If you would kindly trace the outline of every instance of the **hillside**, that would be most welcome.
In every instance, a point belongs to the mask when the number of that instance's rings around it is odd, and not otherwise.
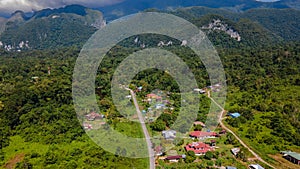
[[[148,48],[156,47],[163,42],[160,49],[174,53],[184,61],[194,75],[199,87],[204,88],[206,93],[214,88],[204,65],[194,52],[177,40],[161,35],[150,34],[136,35],[124,40],[115,46],[106,54],[98,68],[95,82],[96,101],[100,111],[95,113],[95,108],[88,103],[79,114],[85,115],[79,121],[74,108],[72,89],[74,67],[83,43],[105,23],[101,12],[76,5],[55,9],[44,9],[29,17],[21,11],[17,11],[8,19],[0,19],[0,28],[2,23],[4,31],[0,36],[0,73],[0,168],[61,168],[65,169],[82,168],[105,168],[144,169],[149,167],[148,160],[144,158],[133,159],[122,157],[130,153],[121,146],[110,152],[99,146],[89,137],[99,134],[99,126],[112,129],[132,138],[143,138],[140,122],[129,121],[117,108],[121,102],[114,104],[111,94],[111,80],[123,60],[133,53]],[[277,169],[298,168],[278,154],[285,149],[300,152],[300,76],[300,72],[299,11],[293,9],[252,9],[241,12],[227,8],[188,7],[175,10],[160,10],[186,18],[206,33],[218,51],[226,76],[227,89],[226,112],[239,112],[240,116],[236,118],[226,116],[223,121],[228,128],[233,131],[256,153],[264,160],[273,165]],[[153,148],[165,143],[171,147],[171,151],[162,150],[160,157],[179,155],[186,155],[186,158],[174,163],[156,158],[156,168],[210,168],[232,166],[242,169],[247,169],[250,164],[257,163],[262,164],[230,133],[222,132],[225,128],[219,127],[214,131],[220,134],[217,138],[191,139],[187,133],[183,139],[174,138],[174,148],[168,140],[153,144]],[[189,103],[189,99],[181,102],[179,85],[167,71],[155,69],[147,69],[138,73],[128,85],[135,90],[138,104],[145,114],[153,114],[157,119],[146,124],[151,136],[161,138],[162,131],[171,129],[180,112],[182,104]],[[200,104],[192,104],[198,108],[197,117],[198,124],[205,122],[210,108],[211,101],[208,94],[199,94]],[[197,157],[193,151],[187,151],[186,146],[196,141],[217,145],[213,151]],[[215,7],[221,6],[226,2],[232,5],[243,3],[264,4],[266,3],[227,0],[218,2]],[[158,2],[163,7],[167,7],[169,2],[142,0],[150,6]],[[208,129],[200,125],[191,126],[190,132]],[[231,148],[240,148],[240,152],[236,156],[231,153]],[[175,1],[187,5],[191,3],[196,4],[200,1]],[[148,99],[147,95],[155,92],[161,96]],[[125,96],[124,103],[131,105],[131,97]],[[133,72],[139,67],[125,65]],[[119,138],[114,138],[103,141],[120,142]],[[90,114],[97,114],[101,119],[90,118]],[[275,3],[284,8],[283,2],[291,2],[286,0]],[[160,112],[157,107],[167,107]],[[148,11],[160,11],[155,8]],[[200,3],[210,3],[205,0]],[[174,63],[174,69],[179,70]],[[141,145],[136,145],[138,151]],[[214,93],[218,94],[218,87]],[[163,44],[172,41],[169,45]],[[130,115],[133,111],[125,115]]]
[[[15,12],[9,19],[0,19],[0,30],[4,30],[0,36],[0,46],[9,51],[16,51],[32,49],[56,48],[70,46],[82,46],[87,39],[98,29],[105,25],[105,21],[101,12],[93,10],[77,5],[73,5],[57,9],[46,9],[36,12],[32,17],[26,17],[24,13],[20,11]],[[230,28],[239,33],[241,38],[238,42],[231,38],[231,35],[223,31],[206,31],[212,42],[216,45],[222,47],[227,47],[256,46],[256,45],[265,46],[269,44],[279,43],[285,40],[299,40],[300,34],[300,30],[299,22],[300,11],[292,9],[252,9],[242,13],[238,13],[225,9],[221,9],[202,7],[189,7],[187,8],[180,8],[169,13],[185,18],[195,24],[200,28],[208,25],[215,20],[221,19]]]
[[[14,13],[5,23],[5,29],[0,35],[0,40],[2,44],[2,47],[9,51],[16,51],[32,49],[39,49],[63,47],[64,46],[81,45],[98,29],[102,27],[105,23],[102,13],[98,11],[92,10],[81,6],[75,5],[70,6],[66,6],[65,8],[53,9],[54,10],[48,9],[37,11],[31,18],[25,18],[21,11]]]
[[[240,11],[245,11],[249,9],[258,8],[280,8],[278,9],[287,8],[295,8],[300,9],[300,0],[283,0],[271,3],[265,2],[261,2],[254,0],[200,0],[171,0],[167,1],[157,0],[138,0],[140,1],[132,0],[125,0],[127,1],[111,6],[103,7],[98,9],[104,12],[105,16],[108,20],[112,20],[120,17],[150,8],[156,8],[162,10],[173,10],[179,7],[203,6],[211,8],[223,8],[228,10],[242,12]]]
[[[218,9],[203,7],[190,7],[186,8],[180,8],[175,11],[171,12],[171,13],[184,18],[191,21],[196,20],[206,15],[212,14],[216,15],[216,14],[221,16],[228,20],[238,23],[244,20],[248,20],[252,24],[257,26],[244,27],[244,29],[249,29],[246,31],[250,32],[254,29],[258,30],[260,29],[263,36],[269,36],[276,37],[276,36],[288,41],[292,40],[298,41],[300,38],[300,11],[293,9],[269,9],[265,8],[261,9],[253,9],[247,10],[243,12],[236,12],[230,11],[226,9]],[[265,37],[261,37],[258,39],[262,39]]]

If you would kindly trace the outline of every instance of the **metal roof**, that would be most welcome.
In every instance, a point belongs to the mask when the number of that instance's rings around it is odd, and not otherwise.
[[[288,155],[298,160],[300,160],[300,154],[295,152],[287,151],[281,151],[281,153]]]

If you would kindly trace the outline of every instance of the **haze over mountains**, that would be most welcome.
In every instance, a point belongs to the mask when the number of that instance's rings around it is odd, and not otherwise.
[[[163,0],[165,1],[159,0],[127,0],[120,3],[110,6],[99,8],[104,14],[108,19],[114,19],[126,15],[150,8],[164,9],[168,9],[170,10],[175,9],[179,7],[202,6],[213,8],[223,8],[228,9],[234,11],[243,11],[254,8],[293,8],[300,9],[300,0],[282,0],[274,2],[266,2],[266,0],[256,1],[258,0],[199,0]]]

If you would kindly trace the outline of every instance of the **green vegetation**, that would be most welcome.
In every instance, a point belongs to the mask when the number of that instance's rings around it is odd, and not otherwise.
[[[37,50],[12,53],[0,49],[0,167],[11,165],[17,168],[114,168],[148,168],[148,159],[133,159],[125,158],[106,152],[95,144],[88,138],[77,119],[72,100],[72,73],[79,50],[75,47],[69,47],[52,50]],[[234,41],[227,35],[221,32],[214,32],[208,36],[216,46],[226,72],[228,87],[228,97],[225,109],[231,112],[241,112],[241,117],[234,119],[228,118],[224,121],[252,148],[262,157],[273,164],[279,166],[277,162],[270,158],[268,154],[276,154],[281,150],[289,150],[300,151],[300,115],[299,111],[300,81],[300,42],[289,42],[283,41],[287,35],[278,34],[274,35],[259,24],[246,19],[233,20],[224,20],[241,33],[245,40],[240,42]],[[101,112],[106,116],[107,124],[123,134],[133,137],[143,137],[139,124],[125,119],[117,110],[111,99],[110,82],[114,71],[126,56],[141,49],[129,44],[136,37],[131,37],[114,47],[107,55],[102,62],[95,80],[97,99]],[[218,150],[197,158],[192,152],[186,152],[183,147],[192,140],[178,140],[174,149],[179,154],[186,154],[187,158],[175,164],[171,164],[158,160],[160,168],[210,168],[214,165],[220,166],[233,165],[239,168],[244,168],[252,154],[242,147],[230,133],[217,140]],[[139,73],[132,81],[131,87],[138,86],[143,86],[143,90],[137,94],[140,100],[155,89],[167,91],[173,110],[166,109],[159,118],[148,126],[151,134],[160,134],[160,131],[170,128],[178,115],[180,104],[180,98],[178,86],[172,78],[166,72],[150,69]],[[174,41],[174,45],[163,48],[176,54],[185,61],[194,74],[199,87],[204,87],[210,85],[204,65],[192,51],[185,47],[178,47],[179,42]],[[210,101],[206,96],[200,95],[201,104],[197,119],[204,122],[209,109]],[[141,35],[140,39],[151,47],[157,46],[159,38],[166,40],[170,38],[153,35]],[[208,15],[203,18],[189,18],[200,27],[220,15]],[[61,40],[54,37],[52,42],[45,47],[77,46],[75,41],[57,44]],[[84,28],[89,34],[95,30],[87,30],[83,27],[71,27],[62,17],[61,24],[55,23],[55,30],[67,25],[76,32]],[[241,147],[241,152],[236,158],[229,152],[232,147]],[[185,11],[191,16],[195,15],[196,11],[191,12]],[[139,105],[147,109],[147,103],[143,103]],[[120,147],[119,155],[125,154]],[[202,128],[197,126],[192,129],[199,130]],[[83,37],[79,37],[76,41],[82,41]],[[41,28],[34,24],[31,26]],[[51,73],[47,74],[50,67]]]

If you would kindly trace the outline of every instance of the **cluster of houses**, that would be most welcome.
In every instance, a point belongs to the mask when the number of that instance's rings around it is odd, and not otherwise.
[[[94,129],[93,124],[89,123],[90,122],[98,120],[101,120],[105,118],[105,116],[101,114],[99,114],[95,112],[92,112],[84,116],[86,121],[86,122],[83,123],[83,126],[85,130],[89,130]],[[101,121],[97,124],[100,125],[104,125],[105,123],[106,122],[101,122]]]
[[[204,155],[209,151],[214,151],[215,141],[216,140],[212,140],[211,143],[212,144],[208,144],[201,142],[194,142],[185,146],[186,151],[192,151],[196,154],[195,155],[201,156],[199,155]]]
[[[197,93],[204,94],[208,91],[206,90],[209,89],[215,92],[219,92],[222,87],[222,85],[218,83],[218,84],[213,85],[209,86],[206,87],[201,89],[199,88],[194,88],[193,91]]]
[[[93,112],[92,113],[85,115],[86,120],[91,121],[97,120],[105,118],[105,116],[104,115]]]
[[[216,147],[216,140],[209,140],[211,141],[207,143],[203,142],[193,142],[189,144],[185,145],[185,147],[184,147],[186,151],[192,151],[198,156],[204,155],[209,151],[214,151]],[[222,134],[226,134],[226,132],[227,131],[223,130],[219,132],[220,133],[205,131],[193,131],[189,133],[190,138],[195,139],[201,140],[206,139],[210,139],[218,137]],[[174,140],[176,137],[176,131],[174,130],[164,130],[166,131],[162,131],[162,135],[165,140]],[[168,156],[165,158],[164,159],[170,162],[176,162],[180,159],[185,158],[185,155],[174,155],[172,156]],[[201,122],[198,121],[193,124],[198,125],[200,125],[205,128],[205,124]],[[159,156],[161,154],[159,150],[161,149],[157,148],[155,150],[157,156]]]
[[[219,92],[221,90],[222,86],[222,85],[218,83],[218,84],[213,85],[209,86],[207,86],[207,88],[212,90],[214,92]]]

